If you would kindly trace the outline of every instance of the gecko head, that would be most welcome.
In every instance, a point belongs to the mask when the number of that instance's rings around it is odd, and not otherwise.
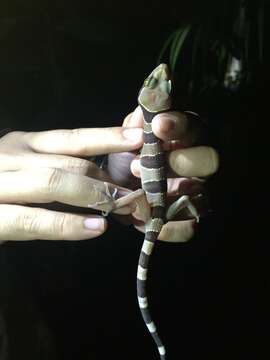
[[[162,63],[152,71],[150,75],[146,78],[142,87],[139,94],[138,100],[140,105],[150,112],[158,112],[168,110],[171,106],[171,77],[168,66],[166,64]]]

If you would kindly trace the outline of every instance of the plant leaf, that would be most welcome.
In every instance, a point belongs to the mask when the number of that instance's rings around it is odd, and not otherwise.
[[[170,43],[172,43],[176,33],[176,31],[174,31],[174,32],[170,34],[170,35],[163,46],[161,50],[157,59],[157,65],[159,65],[162,61],[162,59],[166,51],[169,47]]]
[[[194,86],[196,78],[195,69],[196,71],[196,60],[197,60],[196,56],[197,56],[200,44],[201,31],[200,27],[198,28],[197,28],[195,33],[194,36],[192,52],[191,57],[191,73],[190,77],[191,77],[188,88],[188,93],[191,95],[194,89]]]
[[[178,29],[176,32],[175,32],[173,40],[171,45],[170,54],[170,66],[172,63],[172,61],[175,49],[179,38],[180,38],[183,31],[183,28]]]
[[[171,55],[171,67],[174,72],[176,62],[180,53],[181,49],[188,34],[191,29],[191,25],[189,25],[184,28],[184,29],[180,31],[176,41],[175,42],[175,46],[176,47],[172,48]]]

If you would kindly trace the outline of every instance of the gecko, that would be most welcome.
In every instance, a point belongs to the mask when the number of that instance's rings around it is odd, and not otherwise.
[[[144,82],[138,96],[138,103],[142,110],[143,116],[144,143],[140,155],[140,167],[141,185],[150,208],[150,217],[145,226],[145,235],[139,258],[137,274],[137,295],[139,307],[144,321],[158,349],[160,360],[166,360],[166,350],[157,331],[156,326],[151,317],[149,309],[146,288],[147,274],[150,257],[153,251],[155,243],[165,223],[176,216],[179,211],[185,207],[188,208],[192,216],[199,220],[199,216],[197,210],[186,194],[177,199],[166,211],[167,180],[165,156],[161,140],[155,136],[152,130],[152,119],[159,113],[165,112],[170,110],[172,105],[172,78],[168,66],[162,63],[151,72]]]
[[[117,189],[112,190],[107,182],[103,183],[108,200],[88,205],[93,208],[103,206],[102,215],[106,216],[112,211],[146,196],[146,203],[143,207],[146,216],[145,231],[145,235],[139,257],[137,273],[137,295],[139,307],[144,321],[156,344],[159,354],[161,360],[166,360],[166,351],[150,314],[146,289],[146,285],[149,262],[151,256],[153,252],[154,246],[162,229],[166,222],[174,218],[183,208],[187,208],[194,218],[199,222],[199,215],[197,210],[190,200],[189,195],[183,195],[167,208],[166,204],[167,188],[167,176],[165,156],[162,141],[153,134],[152,127],[152,121],[155,116],[160,113],[170,111],[172,104],[172,80],[168,66],[162,63],[152,71],[150,75],[146,78],[139,92],[138,99],[138,103],[142,110],[143,114],[143,126],[144,140],[140,155],[140,165],[141,189],[134,190],[124,197],[116,198],[117,193]],[[147,209],[147,204],[150,209]]]

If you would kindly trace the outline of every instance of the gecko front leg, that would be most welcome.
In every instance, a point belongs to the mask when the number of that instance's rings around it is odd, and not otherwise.
[[[109,187],[109,183],[107,182],[101,182],[103,183],[94,184],[93,186],[95,190],[98,194],[100,191],[103,195],[103,200],[99,201],[96,201],[87,205],[90,209],[91,208],[99,210],[102,210],[102,213],[108,213],[112,211],[115,207],[114,203],[114,199],[113,195],[116,193],[114,191],[112,196]]]
[[[117,198],[117,196],[119,192],[117,188],[116,187],[111,195],[110,192],[110,191],[108,187],[105,189],[107,189],[114,203],[114,208],[110,211],[102,211],[102,215],[104,216],[108,216],[109,213],[118,209],[122,208],[131,204],[134,203],[136,204],[139,201],[137,200],[143,196],[144,196],[144,191],[141,189],[139,189],[135,191],[131,191],[126,195]]]
[[[147,206],[145,206],[145,194],[143,189],[138,189],[134,191],[129,190],[124,188],[113,186],[114,185],[104,181],[102,184],[94,184],[95,192],[102,192],[103,196],[101,201],[97,201],[93,203],[88,204],[88,207],[102,211],[102,216],[108,216],[109,213],[114,212],[120,209],[130,205],[134,203],[135,207],[139,207],[139,208],[144,210],[144,214],[143,218],[148,218],[150,215],[150,211],[151,210],[147,211]],[[125,195],[121,196],[123,192]]]

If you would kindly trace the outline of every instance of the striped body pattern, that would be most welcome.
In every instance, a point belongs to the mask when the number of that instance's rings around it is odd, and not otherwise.
[[[137,275],[137,293],[140,310],[145,323],[157,346],[161,360],[166,360],[165,348],[157,332],[156,326],[151,317],[148,306],[148,301],[146,291],[146,283],[149,260],[154,248],[154,245],[165,222],[167,183],[165,164],[165,156],[162,147],[162,142],[154,134],[152,130],[152,120],[154,116],[161,112],[169,109],[171,105],[171,100],[170,96],[171,88],[170,79],[168,69],[166,64],[160,64],[149,76],[146,80],[140,92],[138,100],[143,112],[144,122],[144,144],[141,151],[140,160],[141,178],[142,186],[151,209],[151,217],[146,224],[145,229],[145,236],[142,248],[140,254]]]

